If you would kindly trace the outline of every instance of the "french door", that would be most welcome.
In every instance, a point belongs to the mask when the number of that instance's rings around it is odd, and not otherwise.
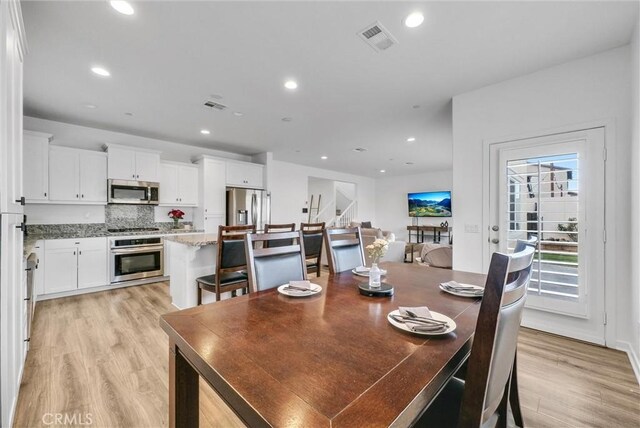
[[[604,295],[604,128],[596,128],[587,130],[492,144],[490,146],[490,227],[487,252],[487,258],[493,251],[512,252],[518,239],[528,239],[535,236],[540,244],[536,252],[528,293],[523,325],[604,345],[605,304]]]

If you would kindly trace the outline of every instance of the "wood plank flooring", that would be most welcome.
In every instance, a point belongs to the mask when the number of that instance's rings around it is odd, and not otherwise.
[[[87,425],[98,427],[162,427],[168,424],[167,395],[168,370],[167,337],[157,324],[159,315],[174,310],[170,303],[167,283],[152,284],[40,302],[37,306],[30,351],[28,355],[16,411],[15,426],[20,427]],[[640,427],[640,390],[625,353],[522,328],[519,346],[519,369],[522,405],[526,424],[533,427]],[[200,382],[200,425],[207,427],[226,427],[243,426],[236,417],[207,385]]]

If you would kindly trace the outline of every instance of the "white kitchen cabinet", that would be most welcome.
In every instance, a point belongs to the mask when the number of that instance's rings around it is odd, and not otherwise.
[[[109,283],[108,276],[108,251],[106,238],[87,238],[79,240],[77,270],[78,281],[77,288],[87,288],[105,285]]]
[[[23,190],[26,202],[40,202],[49,200],[49,145],[52,135],[38,132],[28,131],[25,130],[23,136]]]
[[[259,164],[250,163],[246,162],[228,161],[226,167],[226,184],[230,186],[252,188],[259,189],[263,189],[263,180],[264,166]]]
[[[77,289],[77,280],[78,276],[77,265],[77,240],[63,239],[59,240],[47,240],[45,243],[45,279],[44,290],[45,294],[55,293]]]
[[[109,145],[107,150],[108,152],[108,178],[115,179],[141,181],[158,182],[160,175],[160,156],[159,152],[147,151],[116,145]]]
[[[33,273],[33,292],[34,296],[38,296],[44,294],[45,265],[44,263],[45,259],[44,244],[44,240],[37,241],[33,251],[36,256],[36,265],[35,269]]]
[[[217,233],[217,224],[226,224],[225,218],[226,212],[226,161],[206,156],[202,156],[197,160],[198,168],[198,208],[194,210],[193,215],[194,226],[198,229],[205,229],[209,228],[210,233]],[[215,217],[215,219],[209,219]]]
[[[198,206],[198,167],[190,165],[172,162],[161,162],[160,195],[160,204],[168,206]]]
[[[218,227],[221,225],[225,225],[226,223],[225,219],[225,215],[221,214],[214,215],[210,215],[204,218],[204,233],[218,235]]]
[[[90,152],[86,151],[81,153],[79,159],[79,174],[80,196],[81,202],[93,202],[106,203],[108,194],[107,189],[107,158],[104,153],[98,152]]]
[[[49,154],[49,189],[50,193],[49,200],[53,202],[64,203],[93,203],[106,204],[107,200],[107,182],[106,178],[107,168],[107,156],[103,153],[58,146],[51,146]]]
[[[45,274],[44,293],[48,294],[85,288],[108,285],[108,258],[107,239],[103,237],[94,238],[45,240]]]

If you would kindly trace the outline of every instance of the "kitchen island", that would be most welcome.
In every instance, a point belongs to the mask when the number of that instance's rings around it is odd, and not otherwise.
[[[217,246],[217,234],[212,234],[196,233],[198,234],[181,235],[165,237],[165,249],[168,253],[166,258],[169,262],[170,276],[170,293],[173,305],[179,309],[183,309],[197,306],[197,289],[196,278],[214,273],[216,268]],[[203,293],[203,303],[208,303],[215,300],[215,296],[210,293]]]

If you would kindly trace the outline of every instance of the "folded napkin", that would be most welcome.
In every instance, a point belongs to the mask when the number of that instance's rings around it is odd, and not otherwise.
[[[415,332],[435,332],[444,330],[448,327],[446,325],[428,324],[420,322],[412,322],[409,320],[405,320],[404,324],[411,330]],[[426,305],[421,307],[399,307],[399,312],[401,315],[410,317],[414,315],[418,317],[425,318],[433,318],[431,313]]]
[[[466,293],[476,295],[482,295],[484,290],[468,284],[460,283],[453,281],[449,281],[441,284],[445,289],[462,293]]]
[[[365,266],[359,266],[355,268],[355,271],[359,273],[369,272],[370,270],[370,268]]]
[[[303,281],[289,281],[289,287],[300,289],[306,289],[311,290],[311,285],[310,281],[306,280],[301,280]]]

